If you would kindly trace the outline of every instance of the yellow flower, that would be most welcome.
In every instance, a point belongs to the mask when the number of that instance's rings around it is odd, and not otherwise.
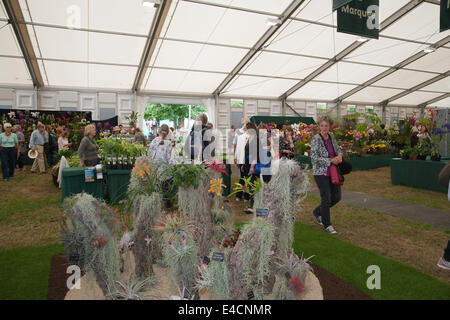
[[[221,182],[223,182],[223,178],[220,178],[216,179],[210,180],[210,189],[207,191],[210,193],[216,193],[217,196],[220,196],[222,191],[222,188],[227,187]]]
[[[135,166],[132,171],[141,177],[141,179],[144,179],[146,175],[147,176],[150,175],[150,169],[149,165],[142,160],[138,160],[140,161],[136,161]]]

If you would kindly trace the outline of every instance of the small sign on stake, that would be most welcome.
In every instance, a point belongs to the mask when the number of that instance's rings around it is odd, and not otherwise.
[[[251,300],[255,298],[254,293],[253,291],[249,291],[247,295],[248,296],[248,300]]]
[[[212,258],[215,261],[223,262],[224,260],[224,254],[219,252],[214,252]]]
[[[266,217],[268,214],[269,210],[267,209],[256,209],[256,216],[259,217]]]

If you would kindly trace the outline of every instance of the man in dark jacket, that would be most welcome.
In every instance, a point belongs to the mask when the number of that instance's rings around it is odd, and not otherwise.
[[[206,159],[204,152],[210,143],[212,136],[212,129],[207,126],[208,118],[206,114],[201,114],[197,116],[196,121],[192,128],[190,133],[185,145],[185,149],[186,153],[190,155],[190,159],[195,161],[196,160],[203,162],[203,161],[208,159],[212,155],[206,155]]]

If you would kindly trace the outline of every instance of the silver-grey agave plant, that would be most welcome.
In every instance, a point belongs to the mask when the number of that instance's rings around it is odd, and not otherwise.
[[[136,278],[130,278],[125,284],[120,281],[116,281],[115,290],[108,294],[107,298],[114,300],[144,300],[145,298],[144,296],[145,290],[154,285],[156,281],[153,277],[149,277],[143,280],[140,280]]]

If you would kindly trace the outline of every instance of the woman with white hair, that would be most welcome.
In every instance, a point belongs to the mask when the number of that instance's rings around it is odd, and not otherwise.
[[[84,136],[82,140],[78,149],[78,154],[80,161],[80,167],[87,166],[95,166],[100,163],[99,154],[98,156],[99,147],[95,140],[96,130],[95,125],[91,124],[86,126],[84,132]]]
[[[15,162],[18,157],[20,152],[19,148],[17,135],[11,131],[12,127],[10,123],[5,123],[4,126],[5,132],[0,135],[0,152],[2,172],[4,181],[8,181],[10,179],[14,176]]]

